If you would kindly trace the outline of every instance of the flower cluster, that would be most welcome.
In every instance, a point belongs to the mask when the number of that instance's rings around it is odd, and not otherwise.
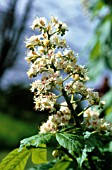
[[[99,115],[99,114],[98,110],[93,110],[90,108],[88,108],[84,113],[84,119],[83,124],[84,124],[86,128],[93,129],[96,131],[100,132],[101,131],[112,131],[112,124],[106,121],[105,119],[101,118],[100,120]]]
[[[60,109],[56,112],[57,113],[50,116],[49,117],[46,123],[43,124],[40,128],[40,132],[42,133],[55,132],[57,131],[59,126],[64,126],[68,124],[70,119],[71,119],[71,113],[68,107],[66,102],[63,102],[62,104],[61,102]]]
[[[27,73],[29,78],[38,76],[38,79],[34,81],[31,85],[31,90],[34,94],[35,109],[40,111],[44,110],[48,111],[50,115],[48,118],[47,122],[43,124],[40,128],[40,133],[52,132],[56,132],[60,126],[66,126],[69,122],[75,115],[75,122],[79,125],[79,123],[76,119],[78,119],[75,111],[77,105],[75,99],[75,94],[79,94],[81,96],[81,100],[87,100],[89,105],[98,105],[100,102],[99,96],[97,92],[93,92],[93,90],[85,86],[85,82],[88,80],[87,71],[83,66],[77,64],[77,53],[71,50],[67,44],[66,40],[62,38],[62,37],[68,29],[67,25],[51,15],[51,20],[48,22],[46,18],[42,17],[36,17],[33,22],[32,29],[38,29],[41,33],[38,35],[34,35],[29,38],[26,38],[25,44],[28,49],[26,58],[25,58],[30,65],[30,67]],[[58,104],[58,98],[63,97],[64,103]],[[93,126],[93,121],[86,119],[86,122]],[[58,96],[52,91],[56,89]]]

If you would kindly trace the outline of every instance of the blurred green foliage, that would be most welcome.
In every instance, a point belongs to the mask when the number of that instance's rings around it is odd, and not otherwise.
[[[88,67],[87,65],[89,76],[91,81],[100,80],[101,80],[102,77],[102,81],[100,82],[100,86],[96,89],[95,90],[102,94],[101,95],[102,99],[106,101],[106,104],[104,108],[102,114],[101,112],[101,117],[105,115],[106,119],[108,119],[110,122],[112,119],[112,89],[110,84],[109,83],[111,80],[112,74],[111,70],[112,72],[112,1],[110,0],[82,0],[84,8],[85,9],[87,14],[89,15],[91,20],[94,24],[95,25],[93,38],[90,41],[88,46],[89,58],[88,63]],[[105,83],[105,79],[103,73],[108,70],[110,75],[107,74],[106,80],[107,78],[108,82]],[[103,80],[104,77],[104,82]]]
[[[112,122],[112,89],[111,87],[110,91],[105,94],[102,98],[102,99],[106,101],[106,103],[104,107],[103,112],[105,112],[105,118],[110,122]]]
[[[6,146],[8,148],[14,148],[14,146],[18,146],[16,145],[20,143],[18,142],[25,137],[27,137],[36,133],[37,133],[37,129],[35,124],[33,123],[29,123],[19,120],[13,118],[9,115],[5,115],[1,113],[0,114],[0,144],[1,142],[0,147],[0,149],[3,149],[3,146],[6,150]]]
[[[24,138],[34,135],[36,135],[38,131],[38,127],[42,124],[40,123],[45,120],[47,116],[47,113],[43,112],[35,111],[33,108],[33,94],[30,92],[29,87],[24,87],[24,86],[20,84],[21,85],[14,85],[5,90],[0,90],[0,151],[0,161],[4,156],[5,154],[14,148],[18,147],[19,145],[20,140],[21,140]]]
[[[89,65],[88,63],[89,71],[89,75],[92,80],[96,79],[102,72],[102,70],[107,69],[112,70],[112,1],[110,0],[93,0],[87,1],[89,0],[84,0],[83,5],[84,3],[84,7],[89,14],[91,18],[92,22],[94,22],[96,26],[95,25],[94,35],[89,45]]]
[[[5,90],[0,90],[0,110],[3,114],[10,115],[15,118],[19,120],[19,119],[22,120],[32,123],[30,122],[36,123],[40,123],[40,120],[39,121],[38,118],[37,114],[39,114],[40,112],[33,109],[34,108],[33,99],[33,94],[29,91],[30,87],[23,87],[25,86],[21,84],[19,85],[14,85]],[[43,117],[43,113],[46,114],[43,112],[41,112],[40,118],[41,119]]]

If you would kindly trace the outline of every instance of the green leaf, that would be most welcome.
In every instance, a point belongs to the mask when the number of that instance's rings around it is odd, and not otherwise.
[[[78,162],[80,168],[82,165],[82,164],[86,158],[87,156],[87,149],[85,147],[82,151],[82,153],[81,157],[77,158],[77,162]]]
[[[82,166],[82,164],[87,157],[87,153],[90,152],[92,152],[94,149],[95,148],[101,149],[103,147],[101,141],[100,140],[100,136],[95,133],[94,134],[88,131],[87,130],[84,134],[84,140],[85,138],[84,147],[82,150],[82,153],[80,157],[78,158],[77,159],[78,162],[80,167]]]
[[[99,149],[103,147],[102,144],[102,142],[101,142],[99,134],[95,133],[93,133],[86,131],[84,135],[85,143],[85,147],[87,150],[87,152],[91,152],[95,147],[99,148]]]
[[[112,123],[112,107],[110,107],[107,109],[106,109],[105,113],[106,111],[105,119],[110,122]]]
[[[79,136],[73,134],[61,133],[57,133],[56,136],[56,138],[59,144],[70,151],[74,151],[78,153],[80,152],[81,144],[81,140]]]
[[[95,11],[96,9],[96,11],[101,9],[103,7],[104,3],[101,1],[100,1],[96,3]]]
[[[100,35],[99,36],[101,44],[101,45],[104,45],[105,48],[105,45],[107,44],[104,44],[106,41],[108,39],[111,27],[111,25],[110,18],[111,20],[110,15],[106,15],[103,19],[101,23],[99,23],[99,27],[97,28],[97,32],[98,31]],[[102,48],[104,46],[101,46]],[[104,33],[105,31],[105,35]]]
[[[111,107],[112,103],[112,89],[111,89],[102,97],[103,98],[101,99],[106,101],[106,104],[104,105],[104,109],[106,109],[110,107]]]
[[[47,162],[47,155],[46,148],[45,148],[36,148],[32,149],[32,162],[35,164],[39,164]],[[41,145],[41,147],[43,146],[44,147],[47,145]]]
[[[40,145],[41,144],[45,144],[50,140],[53,135],[53,134],[48,133],[50,134],[45,133],[47,134],[40,134],[33,136],[29,138],[24,139],[20,142],[20,146],[19,150],[22,150],[24,148],[22,147],[27,147],[31,146],[36,147]]]
[[[109,144],[109,150],[112,154],[112,140]]]
[[[91,49],[90,59],[94,59],[98,57],[100,54],[100,42],[101,41],[97,40],[92,50]]]
[[[82,166],[82,164],[86,158],[87,156],[87,152],[91,152],[95,147],[93,142],[91,142],[91,132],[86,131],[84,135],[85,143],[84,148],[83,148],[81,156],[78,158],[77,159],[78,162],[80,167]],[[89,140],[89,138],[90,138],[90,139]]]
[[[57,163],[51,168],[48,170],[65,170],[69,167],[70,163],[70,161],[66,160],[59,160],[61,161],[57,161]]]
[[[0,169],[5,170],[24,170],[28,159],[31,154],[32,154],[32,162],[36,164],[44,163],[47,162],[46,150],[45,145],[40,145],[42,146],[38,148],[26,149],[27,148],[21,149],[23,150],[19,152],[18,149],[16,149],[14,150],[5,157],[0,164]]]
[[[28,150],[24,148],[21,152],[18,152],[18,149],[16,149],[14,150],[5,157],[0,164],[0,169],[3,170],[24,170],[26,165],[26,163],[31,153],[31,150]]]
[[[101,72],[104,68],[104,63],[103,59],[102,59],[98,58],[100,59],[91,60],[88,65],[87,68],[88,68],[89,78],[92,80],[96,80],[101,73]]]

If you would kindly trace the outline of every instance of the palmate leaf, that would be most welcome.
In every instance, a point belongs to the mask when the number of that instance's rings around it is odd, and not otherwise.
[[[44,149],[45,145],[43,145],[43,148],[33,148],[32,151],[32,162],[35,164],[39,164],[47,162],[47,153],[45,147]],[[42,145],[41,144],[41,146],[42,146]]]
[[[41,146],[42,147],[29,149],[23,148],[22,151],[18,152],[18,149],[16,149],[14,150],[5,157],[0,164],[0,169],[3,170],[24,170],[28,159],[30,156],[31,154],[32,158],[32,162],[38,164],[42,163],[46,163],[47,162],[47,158],[45,157],[47,157],[45,145],[41,145]]]
[[[81,139],[78,135],[63,133],[57,133],[56,136],[56,138],[59,144],[70,151],[74,151],[78,153],[80,153],[81,147],[82,147],[81,143]]]
[[[45,134],[39,134],[28,138],[24,139],[20,142],[20,146],[19,151],[20,151],[24,148],[22,147],[27,147],[31,146],[36,147],[40,145],[41,144],[45,144],[50,140],[53,135],[53,134],[48,133],[50,134],[47,133]]]
[[[82,153],[80,157],[77,158],[77,162],[78,162],[80,168],[82,165],[82,164],[87,157],[89,155],[86,153],[91,152],[92,152],[95,147],[93,146],[89,147],[91,146],[88,147],[86,144],[83,150],[82,148]]]
[[[85,141],[85,146],[87,146],[87,151],[90,152],[91,152],[93,148],[99,148],[99,149],[103,147],[102,143],[99,136],[99,139],[96,133],[96,136],[95,134],[91,134],[91,136],[87,139]]]
[[[82,164],[87,157],[89,155],[86,153],[91,152],[95,149],[94,148],[102,149],[101,148],[103,147],[102,143],[100,139],[100,136],[96,134],[98,133],[92,133],[88,131],[87,130],[84,134],[84,140],[85,138],[84,143],[84,149],[83,147],[81,157],[77,158],[77,160],[81,168]]]
[[[81,156],[77,158],[77,161],[79,165],[79,167],[82,167],[82,164],[87,157],[87,149],[85,147],[82,151],[82,155]]]
[[[25,149],[24,149],[20,152],[18,152],[18,149],[16,149],[14,150],[6,156],[0,164],[0,169],[3,170],[24,170],[26,163],[31,153],[29,150]]]

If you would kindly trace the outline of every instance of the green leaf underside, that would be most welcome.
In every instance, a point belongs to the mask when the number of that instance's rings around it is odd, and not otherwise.
[[[24,149],[20,152],[18,152],[18,149],[16,149],[14,150],[7,155],[8,156],[4,158],[0,165],[0,169],[3,170],[24,170],[25,167],[28,159],[31,153],[31,152],[28,151],[30,150]]]
[[[81,157],[77,158],[77,162],[79,163],[79,167],[83,166],[82,165],[82,164],[87,157],[87,149],[85,147],[82,152],[82,153]]]
[[[45,144],[46,143],[50,140],[53,135],[54,134],[39,134],[34,136],[33,136],[29,138],[24,139],[20,142],[20,146],[19,150],[22,150],[23,147],[32,146],[37,147],[41,144]]]
[[[46,149],[42,148],[41,149],[39,148],[34,148],[32,154],[32,162],[35,164],[39,164],[48,162],[47,161],[47,154]]]
[[[56,138],[59,144],[70,151],[74,151],[78,153],[80,152],[81,145],[80,140],[80,139],[77,135],[71,134],[57,133],[56,136]]]
[[[0,170],[24,170],[28,159],[32,153],[32,162],[35,164],[46,163],[47,161],[47,156],[46,149],[44,148],[40,148],[43,147],[45,147],[45,145],[41,145],[41,147],[38,148],[27,149],[25,148],[21,151],[19,153],[18,149],[16,149],[11,152],[7,155],[8,156],[4,158],[0,164]]]

